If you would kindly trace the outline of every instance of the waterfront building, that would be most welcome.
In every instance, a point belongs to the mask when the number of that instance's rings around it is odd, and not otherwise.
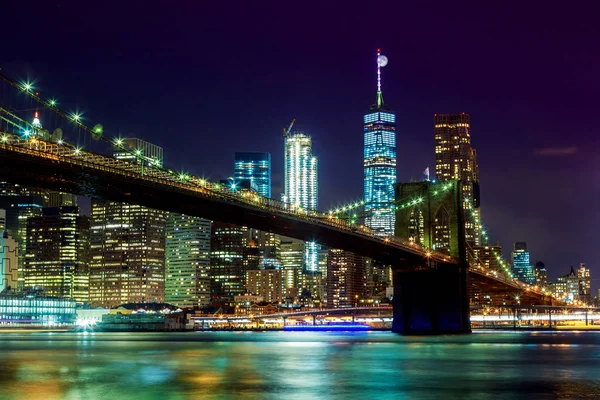
[[[4,231],[0,237],[0,293],[9,288],[17,288],[18,278],[18,249],[16,241],[11,237],[7,231]]]
[[[459,114],[434,114],[435,165],[435,179],[440,182],[455,180],[462,182],[465,211],[465,233],[467,242],[473,245],[481,245],[481,231],[477,222],[480,218],[479,175],[475,149],[471,145],[470,116],[464,112]]]
[[[259,269],[257,270],[250,270],[246,271],[246,289],[249,294],[261,296],[264,301],[271,303],[283,302],[286,294],[285,285],[285,270],[281,269]]]
[[[298,284],[297,297],[298,303],[302,306],[320,308],[325,304],[324,292],[324,286],[322,274],[320,272],[304,271],[299,271],[298,278]]]
[[[197,217],[174,213],[169,213],[166,221],[165,266],[166,271],[165,284],[165,302],[183,308],[203,307],[210,305],[210,250],[212,221]]]
[[[514,277],[519,280],[526,283],[531,284],[535,284],[535,276],[533,267],[530,264],[530,256],[527,250],[526,242],[515,242],[514,245],[512,255],[512,268]]]
[[[591,302],[591,280],[590,269],[587,268],[585,263],[580,263],[580,267],[577,271],[577,275],[579,284],[579,300],[580,300],[588,304],[592,303]]]
[[[89,218],[79,215],[78,207],[63,206],[56,208],[44,208],[42,216],[29,218],[27,222],[26,247],[24,270],[24,281],[25,287],[42,287],[46,295],[59,297],[85,304],[88,300],[89,272],[88,268],[89,262],[88,240],[89,236]]]
[[[47,296],[38,291],[29,290],[24,291],[7,290],[0,294],[0,326],[10,327],[13,326],[17,327],[22,326],[30,327],[45,326],[69,326],[74,324],[76,320],[76,302],[72,300]]]
[[[545,266],[545,264],[541,261],[537,261],[534,267],[535,284],[539,286],[545,286],[548,284],[547,277],[547,272]]]
[[[211,302],[215,304],[232,305],[235,296],[245,293],[245,281],[247,269],[258,269],[256,268],[245,268],[244,257],[247,253],[246,247],[249,241],[249,235],[248,228],[240,226],[218,222],[214,222],[211,235]]]
[[[90,242],[90,303],[94,306],[111,307],[126,303],[163,302],[165,298],[165,248],[166,212],[136,205],[104,200],[92,199]],[[163,151],[161,147],[136,138],[117,139],[120,146],[114,148],[114,157],[134,163],[141,163],[142,157],[146,160],[144,165],[149,164],[151,159],[153,165],[163,166]]]
[[[283,201],[289,205],[293,209],[301,208],[304,209],[316,210],[318,206],[318,166],[317,157],[312,154],[312,140],[310,136],[302,132],[295,132],[286,135],[284,148],[285,190],[283,197]],[[306,269],[313,272],[318,270],[318,257],[319,245],[315,242],[307,242],[305,250],[305,260],[304,264]]]
[[[364,299],[366,282],[366,275],[364,258],[354,253],[343,250],[335,249],[330,249],[328,257],[327,286],[327,308],[334,308],[353,307],[358,305],[361,299]]]
[[[396,116],[390,107],[384,104],[381,86],[381,68],[387,64],[387,58],[378,51],[377,56],[377,91],[376,102],[363,117],[364,147],[364,195],[365,225],[373,229],[375,234],[382,236],[393,236],[395,223],[394,203],[395,199],[394,188],[396,181]]]
[[[234,182],[245,180],[250,181],[251,185],[255,185],[260,196],[271,198],[271,157],[270,153],[252,152],[235,152],[234,169]]]
[[[165,246],[166,212],[141,206],[105,200],[92,200],[90,238],[90,304],[94,306],[113,307],[125,303],[163,302],[165,294]]]

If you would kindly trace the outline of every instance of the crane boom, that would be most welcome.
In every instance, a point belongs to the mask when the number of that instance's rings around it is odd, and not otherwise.
[[[288,128],[286,130],[284,127],[283,136],[286,137],[291,133],[291,131],[293,126],[295,122],[295,117],[291,122]]]

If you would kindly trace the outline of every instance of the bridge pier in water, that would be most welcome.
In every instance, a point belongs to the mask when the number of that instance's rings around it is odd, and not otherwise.
[[[394,290],[392,332],[404,334],[438,334],[455,333],[471,333],[469,301],[467,287],[467,267],[456,264],[438,264],[437,268],[421,268],[417,269],[403,268],[397,268],[393,270]]]

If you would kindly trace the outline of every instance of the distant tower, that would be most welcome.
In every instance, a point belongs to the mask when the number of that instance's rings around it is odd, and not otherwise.
[[[381,87],[381,67],[387,65],[387,58],[380,53],[378,48],[377,57],[377,95],[376,102],[364,116],[364,197],[366,217],[365,224],[371,228],[380,236],[393,236],[395,223],[394,204],[394,185],[396,181],[396,148],[395,125],[396,119],[395,114],[389,107],[384,104]]]
[[[255,186],[258,193],[261,196],[269,198],[271,197],[271,157],[270,153],[254,152],[235,152],[234,169],[234,180],[236,181],[245,180],[250,181],[251,186]]]
[[[289,128],[285,136],[285,152],[284,156],[285,170],[285,193],[282,200],[294,207],[300,207],[304,209],[316,210],[318,203],[318,164],[317,157],[312,154],[312,140],[310,136],[302,132],[289,133]],[[318,254],[319,246],[314,242],[306,243],[305,264],[306,270],[313,272],[318,271]]]
[[[41,121],[40,121],[38,112],[37,111],[34,113],[34,117],[32,122],[32,126],[38,129],[42,129],[42,126]]]
[[[465,203],[465,234],[467,242],[476,246],[481,244],[481,232],[476,220],[480,218],[479,199],[479,180],[475,149],[471,146],[470,129],[470,115],[463,113],[458,114],[434,114],[435,164],[436,179],[440,182],[451,180],[461,181],[463,185],[463,196],[469,199],[469,203]]]
[[[530,284],[535,284],[536,280],[535,277],[534,270],[530,263],[530,255],[527,249],[526,242],[515,242],[512,254],[513,272],[514,277],[523,282]]]

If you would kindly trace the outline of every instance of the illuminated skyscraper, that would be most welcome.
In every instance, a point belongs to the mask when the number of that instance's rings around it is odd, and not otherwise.
[[[124,303],[163,302],[165,297],[165,246],[166,212],[141,206],[104,200],[92,200],[90,240],[90,304],[97,306],[116,306]],[[150,158],[158,165],[162,165],[162,148],[135,138],[123,139],[123,147],[139,151],[140,156]],[[115,148],[115,157],[133,162],[141,161]]]
[[[395,216],[394,211],[394,185],[396,181],[396,143],[395,126],[396,120],[395,113],[383,101],[381,86],[381,68],[387,64],[387,58],[378,51],[377,56],[377,97],[376,102],[364,116],[364,206],[366,215],[365,224],[371,228],[380,236],[393,236]]]
[[[547,277],[547,271],[545,267],[545,264],[541,261],[537,261],[534,267],[534,273],[536,282],[536,286],[537,285],[544,287],[547,286],[548,282]]]
[[[591,300],[591,282],[590,269],[586,268],[586,263],[580,263],[580,267],[577,271],[577,275],[579,282],[579,299],[589,304]]]
[[[234,169],[234,181],[246,180],[250,181],[251,185],[257,187],[258,194],[264,197],[271,198],[271,158],[270,153],[250,152],[235,152]]]
[[[526,242],[515,242],[512,254],[513,274],[515,278],[523,282],[530,284],[535,284],[536,280],[534,270],[530,263],[530,256],[527,250]]]
[[[176,305],[180,307],[201,307],[210,305],[210,257],[211,221],[196,217],[173,213],[168,213],[166,227],[166,242],[165,265],[166,270],[165,285],[165,301],[170,304]]]
[[[124,303],[163,302],[165,294],[165,212],[141,206],[103,200],[92,200],[90,239],[90,303],[94,306],[113,307]]]
[[[366,288],[366,271],[364,258],[351,252],[337,249],[330,249],[328,257],[327,286],[327,308],[334,308],[352,307],[360,304],[360,300],[364,301]]]
[[[65,207],[56,208],[44,208],[42,216],[28,218],[27,224],[27,242],[24,267],[24,273],[25,287],[41,287],[47,295],[63,297],[81,303],[88,302],[88,270],[89,256],[88,247],[89,219],[79,215],[78,207]]]
[[[316,210],[318,205],[318,164],[317,157],[312,155],[312,140],[310,136],[302,132],[295,132],[285,136],[285,152],[284,156],[285,170],[285,188],[284,201],[296,207],[300,207],[307,209]]]
[[[475,149],[471,146],[470,129],[470,118],[468,114],[462,113],[460,114],[434,114],[434,120],[436,179],[441,182],[452,180],[461,181],[463,186],[463,197],[469,201],[465,201],[465,230],[466,240],[472,245],[481,245],[481,232],[478,225],[475,221],[480,219],[479,198],[479,180]]]
[[[284,156],[285,170],[285,193],[282,200],[295,208],[300,207],[304,209],[316,210],[318,205],[318,166],[317,157],[312,154],[312,140],[310,136],[300,132],[296,132],[285,135],[285,152]],[[315,272],[318,271],[318,255],[319,245],[314,242],[306,242],[305,263],[305,268],[309,271]]]
[[[211,240],[211,303],[224,305],[233,304],[234,296],[245,294],[246,269],[258,269],[256,268],[245,268],[245,258],[246,248],[249,242],[249,235],[248,228],[230,224],[215,222],[212,229]]]

